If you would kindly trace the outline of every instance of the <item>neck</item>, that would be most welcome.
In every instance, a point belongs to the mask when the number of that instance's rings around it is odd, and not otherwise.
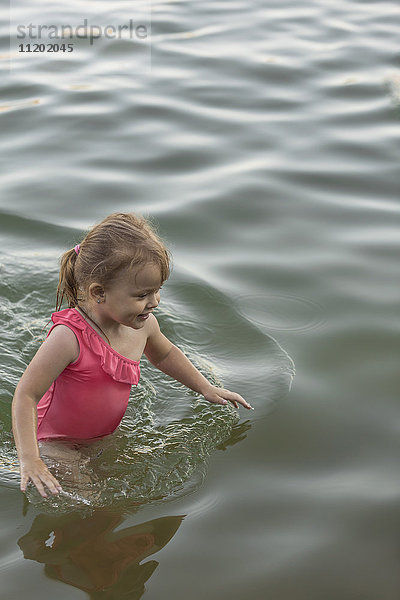
[[[95,317],[97,316],[92,316],[89,308],[85,306],[85,308],[84,308],[80,305],[76,306],[81,312],[90,322],[96,326],[96,327],[101,333],[105,338],[108,344],[111,346],[111,343],[109,338],[103,329],[100,327],[98,318]]]

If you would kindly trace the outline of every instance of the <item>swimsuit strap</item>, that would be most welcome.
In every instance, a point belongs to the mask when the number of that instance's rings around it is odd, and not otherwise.
[[[77,308],[91,321],[95,324],[95,325],[101,332],[105,337],[109,345],[112,346],[108,337],[105,333],[95,321],[83,310],[81,306],[78,305]]]

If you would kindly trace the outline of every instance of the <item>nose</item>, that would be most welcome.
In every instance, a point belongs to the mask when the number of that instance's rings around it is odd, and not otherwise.
[[[151,308],[152,309],[157,307],[159,303],[160,299],[160,295],[157,291],[157,293],[153,293],[149,295],[147,304],[147,308]]]

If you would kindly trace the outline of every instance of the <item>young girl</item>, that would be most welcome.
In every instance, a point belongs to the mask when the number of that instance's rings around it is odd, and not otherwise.
[[[46,490],[55,495],[63,489],[40,457],[40,448],[51,443],[57,448],[57,442],[85,443],[109,435],[117,428],[125,413],[132,385],[137,385],[140,375],[139,362],[143,352],[154,366],[205,397],[210,403],[241,405],[248,409],[252,408],[239,394],[211,385],[180,350],[162,334],[153,312],[160,302],[160,289],[170,274],[169,252],[146,220],[132,214],[117,213],[109,216],[91,230],[79,245],[62,255],[56,311],[52,316],[53,324],[46,339],[30,363],[17,386],[12,405],[13,431],[20,463],[21,479],[21,491],[25,491],[30,479],[42,496],[47,497]],[[60,311],[64,297],[70,307]]]

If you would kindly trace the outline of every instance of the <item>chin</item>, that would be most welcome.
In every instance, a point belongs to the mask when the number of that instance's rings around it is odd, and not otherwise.
[[[142,329],[144,326],[146,322],[147,321],[141,321],[136,318],[130,323],[130,327],[134,328],[135,329]]]

